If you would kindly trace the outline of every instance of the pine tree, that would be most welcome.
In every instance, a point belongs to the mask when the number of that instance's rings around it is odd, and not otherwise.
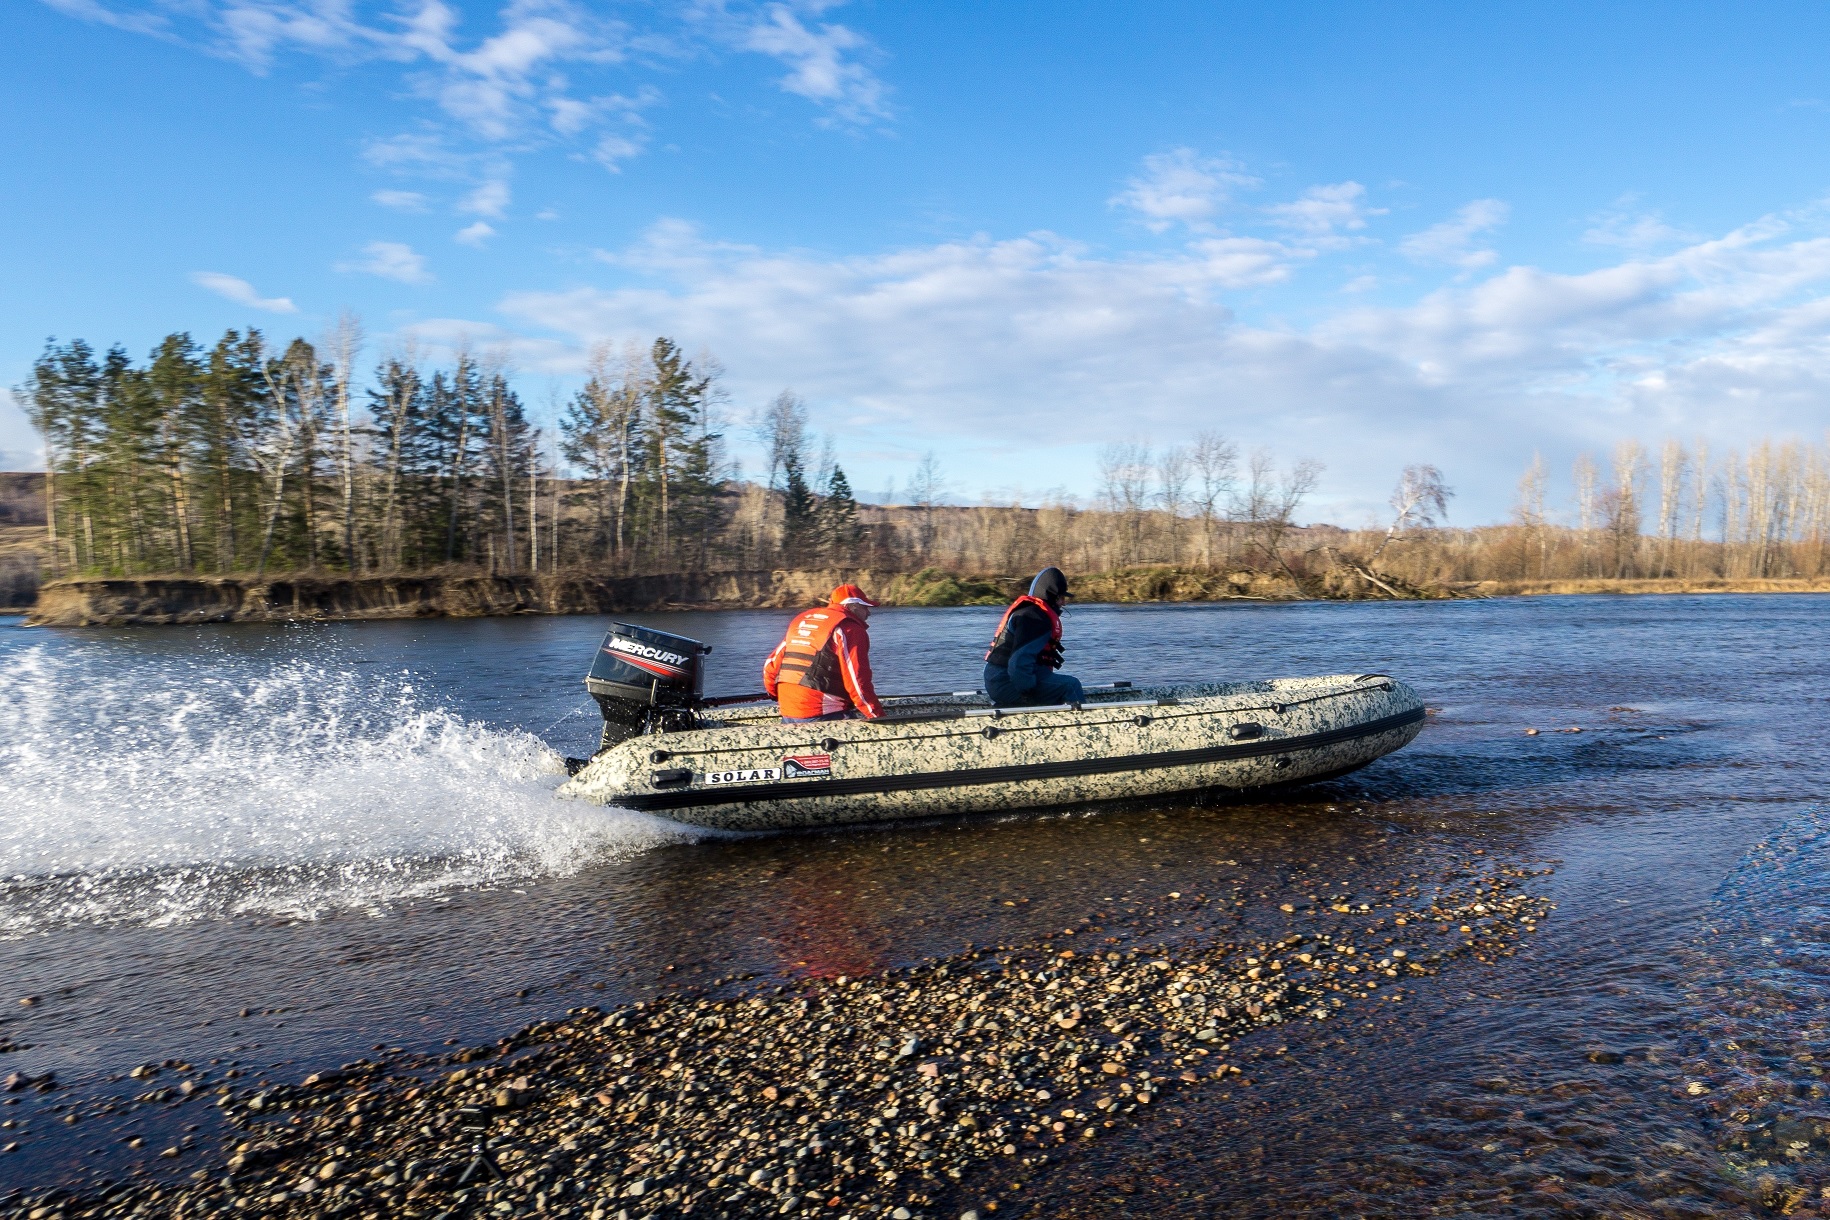
[[[861,531],[857,521],[857,506],[843,469],[835,464],[828,482],[826,494],[818,505],[818,534],[823,550],[830,561],[840,565],[854,562]]]
[[[199,498],[214,526],[214,569],[224,575],[242,568],[238,539],[245,524],[250,536],[259,533],[261,476],[255,451],[261,418],[266,415],[265,340],[259,331],[251,329],[244,334],[230,329],[211,350],[200,380],[195,442],[201,476],[209,481],[208,496]]]
[[[601,345],[592,353],[588,381],[569,403],[559,423],[562,455],[594,483],[594,551],[620,563],[625,559],[626,523],[638,455],[636,441],[645,389],[637,361],[626,359],[621,370],[613,369],[609,345]]]
[[[783,496],[784,519],[783,540],[783,562],[791,567],[803,564],[807,552],[819,549],[819,534],[816,515],[819,506],[803,472],[801,454],[791,453],[784,457]]]
[[[61,347],[49,339],[21,394],[33,424],[44,440],[47,452],[50,535],[56,540],[59,518],[63,520],[72,566],[79,570],[93,567],[95,560],[95,493],[93,464],[104,426],[101,411],[101,371],[88,344],[79,339]]]
[[[99,520],[103,525],[107,541],[101,567],[110,574],[138,574],[160,566],[159,518],[148,497],[147,472],[155,468],[158,409],[143,371],[135,369],[125,350],[118,346],[111,348],[103,359],[100,378],[102,432],[96,469],[101,487]]]
[[[424,384],[413,360],[392,356],[385,358],[376,371],[376,386],[370,390],[370,414],[374,418],[381,464],[381,507],[376,546],[379,567],[386,572],[399,571],[409,532],[404,518],[418,498],[411,496],[402,479],[409,479],[425,408]]]
[[[159,465],[167,482],[174,558],[178,571],[190,572],[195,562],[191,536],[190,472],[193,442],[200,430],[202,369],[197,359],[196,348],[188,334],[176,333],[163,340],[153,353],[147,373],[147,382],[157,414],[156,451]]]
[[[473,497],[470,475],[475,460],[476,438],[486,421],[482,419],[483,391],[481,372],[474,358],[466,351],[459,350],[456,366],[449,377],[435,376],[428,402],[428,433],[436,459],[436,469],[443,500],[442,511],[444,531],[443,561],[450,564],[464,558],[476,558],[476,520],[470,504]]]
[[[328,423],[327,414],[334,390],[333,370],[320,359],[315,347],[303,339],[294,339],[282,360],[292,415],[298,426],[298,486],[300,493],[299,514],[289,522],[290,542],[302,555],[306,568],[316,569],[320,566],[322,541],[318,521],[317,493],[324,453],[321,442]]]
[[[503,375],[497,372],[488,378],[484,393],[485,452],[487,473],[485,481],[488,516],[499,527],[503,545],[496,551],[509,572],[516,571],[518,548],[516,518],[516,480],[530,468],[532,435],[523,406]]]
[[[658,505],[658,557],[664,565],[674,560],[676,525],[681,526],[680,533],[689,537],[700,532],[711,481],[710,463],[712,438],[705,425],[706,395],[710,383],[690,363],[671,339],[657,338],[651,350],[652,375],[649,385],[648,448]],[[681,510],[681,522],[675,523],[676,506]]]

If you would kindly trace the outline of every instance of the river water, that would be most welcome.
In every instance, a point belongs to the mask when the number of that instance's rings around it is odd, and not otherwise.
[[[1383,671],[1412,682],[1434,711],[1415,745],[1349,778],[1259,802],[1078,811],[774,837],[711,836],[647,816],[556,801],[565,755],[590,751],[597,719],[579,681],[606,620],[573,618],[55,632],[0,621],[0,1075],[53,1076],[58,1088],[10,1091],[0,1116],[0,1191],[192,1171],[208,1163],[221,1128],[202,1102],[135,1105],[134,1066],[185,1061],[217,1080],[291,1080],[363,1055],[412,1056],[497,1037],[575,1005],[915,963],[974,944],[1040,944],[1089,919],[1140,944],[1201,937],[1211,931],[1161,895],[1230,887],[1263,897],[1266,921],[1282,893],[1347,893],[1496,858],[1545,870],[1530,886],[1558,907],[1515,957],[1445,969],[1399,1004],[1259,1038],[1249,1087],[1200,1086],[1023,1185],[1023,1214],[1099,1216],[1142,1201],[1167,1214],[1830,1214],[1830,1107],[1819,1078],[1830,1058],[1830,817],[1824,817],[1830,602],[1805,596],[1552,598],[1421,604],[1082,607],[1068,614],[1069,669],[1087,680],[1161,681]],[[880,689],[966,689],[996,609],[880,610],[871,623]],[[642,615],[639,621],[713,644],[708,691],[749,691],[786,617],[780,612]]]

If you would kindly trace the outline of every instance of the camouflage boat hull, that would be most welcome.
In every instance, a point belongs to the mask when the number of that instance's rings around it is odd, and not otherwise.
[[[727,713],[690,730],[642,734],[600,752],[559,791],[560,796],[649,812],[692,825],[729,830],[765,830],[833,826],[921,816],[1043,808],[1216,789],[1246,790],[1331,777],[1356,769],[1413,741],[1426,718],[1422,702],[1407,685],[1382,675],[1339,675],[1252,683],[1210,684],[1098,690],[1079,708],[991,709],[981,694],[885,700],[891,717],[879,722],[849,721],[783,724],[771,709]]]

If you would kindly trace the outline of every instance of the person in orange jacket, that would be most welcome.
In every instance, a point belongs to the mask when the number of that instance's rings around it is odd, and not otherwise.
[[[778,701],[784,722],[843,719],[861,715],[866,719],[877,719],[884,713],[875,693],[869,661],[868,617],[875,604],[856,585],[844,584],[832,590],[827,605],[802,612],[791,622],[783,640],[765,662],[763,676],[766,692]]]

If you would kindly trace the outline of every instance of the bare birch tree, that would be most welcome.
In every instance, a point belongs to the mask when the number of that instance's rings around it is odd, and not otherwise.
[[[1547,485],[1547,471],[1541,453],[1534,452],[1532,461],[1519,481],[1517,498],[1514,509],[1514,521],[1525,531],[1528,544],[1536,553],[1536,574],[1541,578],[1546,575],[1548,564],[1548,545],[1546,507]]]
[[[1447,501],[1453,495],[1436,466],[1424,464],[1405,467],[1389,501],[1395,513],[1392,523],[1368,560],[1367,568],[1376,573],[1381,558],[1391,542],[1407,529],[1428,527],[1438,522],[1447,513]]]
[[[1187,502],[1192,463],[1189,448],[1178,445],[1169,445],[1157,456],[1156,471],[1158,489],[1156,499],[1165,516],[1165,523],[1169,531],[1169,560],[1173,565],[1181,562],[1181,525]]]
[[[1674,569],[1674,550],[1680,522],[1687,464],[1683,446],[1674,439],[1667,439],[1661,447],[1659,470],[1658,536],[1660,541],[1660,555],[1657,575],[1670,576]]]
[[[1233,442],[1212,431],[1203,431],[1197,435],[1192,453],[1192,459],[1199,481],[1197,505],[1202,522],[1203,536],[1203,564],[1210,569],[1214,566],[1214,545],[1218,521],[1223,506],[1233,498],[1237,484],[1238,450]]]

